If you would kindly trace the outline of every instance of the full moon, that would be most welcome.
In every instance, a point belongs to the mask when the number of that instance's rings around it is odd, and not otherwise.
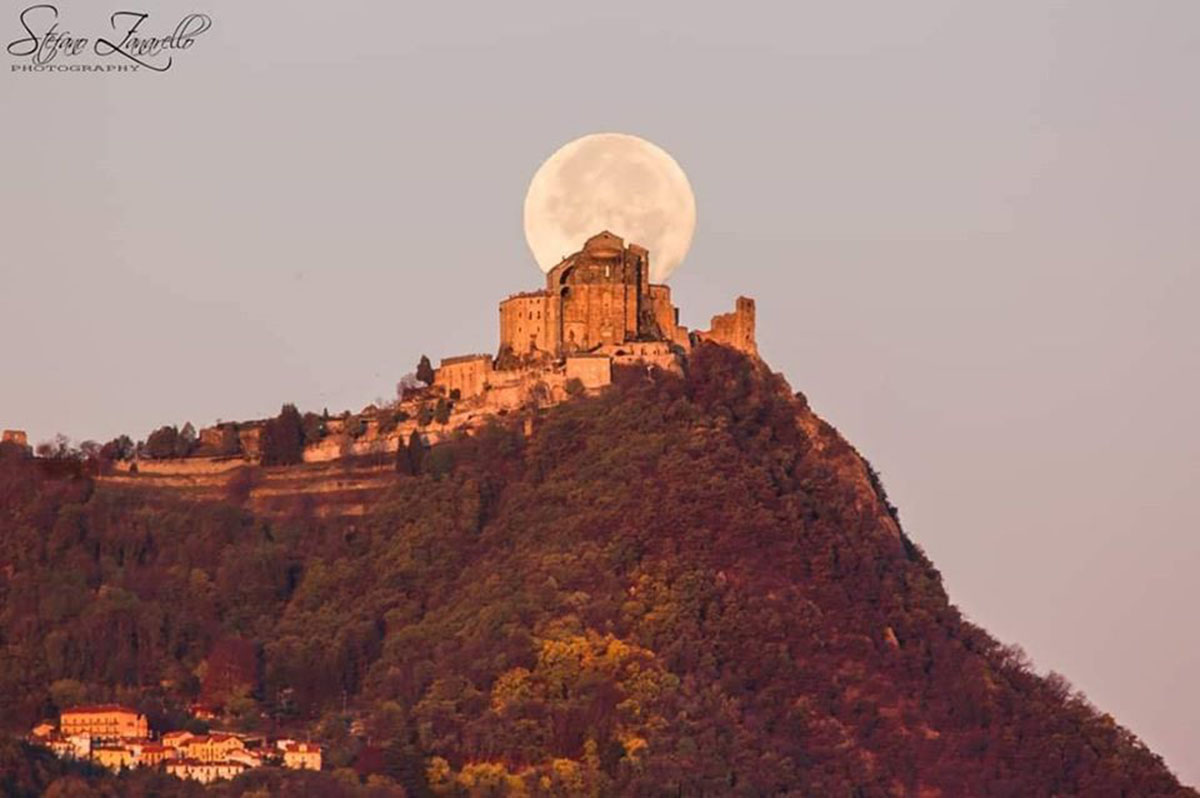
[[[690,246],[696,222],[695,198],[683,169],[665,150],[637,136],[617,133],[597,133],[573,140],[556,151],[539,167],[530,184],[524,206],[524,228],[528,244],[541,270],[548,272],[566,256],[579,250],[587,238],[605,229],[650,251],[651,282],[662,283],[681,264]]]

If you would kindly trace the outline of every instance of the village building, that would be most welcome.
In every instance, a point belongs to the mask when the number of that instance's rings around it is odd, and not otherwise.
[[[219,780],[235,778],[246,770],[247,766],[238,762],[206,762],[190,759],[180,759],[167,762],[165,768],[167,773],[181,779],[190,779],[206,784]]]
[[[96,742],[116,741],[125,738],[146,738],[149,734],[149,725],[145,716],[133,709],[117,705],[95,705],[74,707],[63,711],[60,716],[59,726],[62,734],[68,736],[86,733]]]
[[[161,737],[161,743],[165,746],[177,749],[181,748],[184,743],[192,739],[196,736],[192,732],[185,730],[176,730],[164,733]]]
[[[255,768],[260,767],[264,764],[262,756],[257,752],[245,749],[235,749],[227,754],[224,761],[240,763],[245,765],[250,768]]]
[[[95,707],[77,707],[62,713],[59,729],[48,721],[37,724],[28,737],[29,741],[44,746],[63,759],[88,760],[113,772],[142,767],[160,767],[172,775],[205,783],[234,777],[249,769],[281,764],[289,768],[321,770],[323,749],[315,743],[299,743],[292,739],[277,740],[272,746],[263,735],[243,735],[218,731],[200,736],[185,730],[168,731],[158,739],[150,738],[145,718],[132,710],[114,705],[103,705]],[[85,728],[90,730],[67,735],[62,732],[63,722],[73,729]]]
[[[228,734],[215,733],[211,735],[197,736],[182,743],[178,749],[182,757],[203,762],[214,762],[226,760],[231,752],[244,750],[244,743],[239,737]]]
[[[140,766],[155,766],[175,758],[176,752],[174,748],[158,744],[151,743],[140,746],[140,750],[137,751],[137,764]]]
[[[192,703],[189,708],[192,716],[200,720],[215,720],[220,716],[221,710],[220,705],[199,703]]]
[[[98,764],[114,772],[132,768],[136,762],[136,758],[133,752],[129,747],[122,745],[106,745],[94,747],[91,753],[91,759]]]
[[[85,760],[91,756],[92,744],[90,736],[86,735],[74,735],[67,737],[55,734],[38,741],[39,743],[50,749],[58,758],[66,759]]]
[[[285,767],[296,769],[321,770],[322,765],[322,753],[319,745],[308,743],[300,742],[298,743],[289,743],[283,750],[283,759]]]

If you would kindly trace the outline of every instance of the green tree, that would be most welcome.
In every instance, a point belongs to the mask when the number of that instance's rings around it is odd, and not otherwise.
[[[351,438],[357,438],[362,436],[367,430],[367,422],[361,415],[353,415],[346,418],[343,428],[343,432]]]
[[[134,446],[133,442],[128,435],[121,435],[113,439],[100,448],[100,457],[111,462],[128,460],[132,458],[134,453]]]
[[[268,421],[263,429],[262,452],[262,460],[265,465],[283,465],[300,463],[303,459],[304,435],[302,417],[294,404],[285,404],[277,417]]]
[[[418,410],[417,419],[418,425],[422,427],[427,426],[434,420],[435,414],[434,408],[430,404],[426,403],[420,406]]]
[[[179,433],[177,427],[166,425],[155,430],[148,436],[145,447],[146,454],[152,459],[164,459],[176,456],[179,446]]]
[[[422,355],[418,363],[416,370],[416,378],[427,385],[432,385],[435,378],[435,372],[429,359],[426,355]]]
[[[304,444],[309,445],[318,442],[325,436],[325,420],[322,416],[312,412],[304,412],[302,424]]]
[[[414,429],[410,435],[407,448],[408,462],[409,465],[408,472],[413,475],[417,475],[421,473],[426,454],[426,447],[423,438],[419,432]]]
[[[440,397],[437,401],[433,416],[433,420],[440,424],[447,424],[450,418],[451,404],[444,397]]]
[[[73,679],[59,679],[52,683],[49,688],[50,698],[59,711],[84,703],[86,696],[85,686]]]
[[[177,442],[177,456],[183,457],[192,453],[197,441],[197,434],[195,429],[191,422],[186,422],[180,430]]]
[[[227,423],[220,426],[220,439],[215,453],[219,456],[234,456],[242,453],[242,446],[236,423]]]

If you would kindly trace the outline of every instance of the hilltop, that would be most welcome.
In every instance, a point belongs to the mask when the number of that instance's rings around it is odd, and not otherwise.
[[[219,723],[248,730],[302,729],[326,745],[331,773],[306,774],[304,785],[257,774],[209,788],[208,795],[276,794],[941,796],[1193,796],[1139,740],[1058,678],[1035,675],[1023,655],[967,621],[948,599],[937,571],[905,531],[869,464],[755,356],[701,340],[676,370],[613,365],[611,386],[486,421],[471,433],[450,436],[389,477],[360,515],[322,515],[316,502],[265,515],[238,496],[182,499],[171,487],[115,485],[8,449],[0,463],[0,716],[18,733],[70,700],[117,700],[136,705],[155,723],[180,720],[194,701],[221,706]],[[26,769],[28,786],[70,777],[127,795],[202,790],[155,774],[57,776],[41,764]]]
[[[326,514],[359,515],[376,499],[394,464],[439,444],[476,431],[498,417],[546,409],[578,395],[598,393],[612,383],[614,369],[628,366],[682,374],[690,350],[704,342],[718,343],[757,357],[755,300],[739,296],[732,312],[714,316],[709,330],[690,330],[680,325],[669,286],[650,283],[650,252],[603,230],[546,273],[545,288],[511,295],[499,303],[498,354],[470,354],[443,358],[438,369],[423,355],[415,373],[401,381],[396,400],[368,406],[357,413],[302,413],[286,404],[277,418],[219,422],[198,432],[189,424],[159,427],[137,444],[124,435],[102,446],[91,441],[72,452],[65,440],[39,446],[39,454],[86,457],[93,473],[113,486],[170,488],[196,499],[209,500],[233,493],[248,498],[257,513],[278,513],[298,504],[314,505]],[[1,440],[23,448],[29,445],[23,430],[5,430]]]

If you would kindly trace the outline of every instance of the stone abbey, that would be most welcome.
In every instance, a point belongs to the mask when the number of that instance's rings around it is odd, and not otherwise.
[[[677,308],[672,304],[669,286],[650,283],[650,252],[606,230],[588,239],[579,251],[568,256],[547,273],[545,289],[512,295],[499,305],[499,350],[496,356],[470,355],[444,359],[436,374],[435,385],[466,399],[511,382],[513,373],[559,367],[566,380],[579,379],[586,388],[597,388],[611,381],[611,365],[640,362],[675,369],[694,344],[707,339],[756,356],[754,300],[740,297],[733,312],[715,317],[708,331],[690,331],[679,324]]]
[[[709,330],[689,330],[681,325],[668,287],[649,282],[651,252],[606,231],[593,236],[546,274],[544,289],[512,295],[499,304],[499,340],[496,354],[475,354],[444,358],[429,384],[403,391],[396,401],[380,407],[371,405],[356,414],[316,417],[313,434],[305,433],[301,462],[311,465],[311,489],[322,490],[322,464],[350,458],[394,455],[417,436],[427,447],[481,427],[495,417],[558,404],[581,392],[597,391],[613,382],[614,367],[631,366],[682,373],[691,350],[707,340],[757,357],[754,300],[739,296],[732,312],[714,316]],[[261,463],[266,419],[224,423],[199,430],[196,450],[188,455],[157,458],[138,457],[115,464],[109,481],[187,488],[198,495],[220,495],[230,475],[245,464]],[[262,511],[269,511],[269,503],[308,489],[300,479],[281,470],[267,474],[261,487]],[[365,495],[385,484],[362,475],[347,494]],[[358,500],[334,511],[350,514],[364,511]],[[8,431],[4,440],[24,444],[19,431]],[[533,418],[525,416],[527,431]]]
[[[559,357],[632,341],[663,341],[687,346],[688,332],[679,326],[676,309],[671,305],[669,287],[649,284],[649,252],[637,244],[624,245],[622,239],[608,232],[603,232],[587,240],[580,251],[564,259],[546,275],[546,289],[513,296],[500,303],[500,361],[505,361],[509,355],[519,358],[543,355]]]

